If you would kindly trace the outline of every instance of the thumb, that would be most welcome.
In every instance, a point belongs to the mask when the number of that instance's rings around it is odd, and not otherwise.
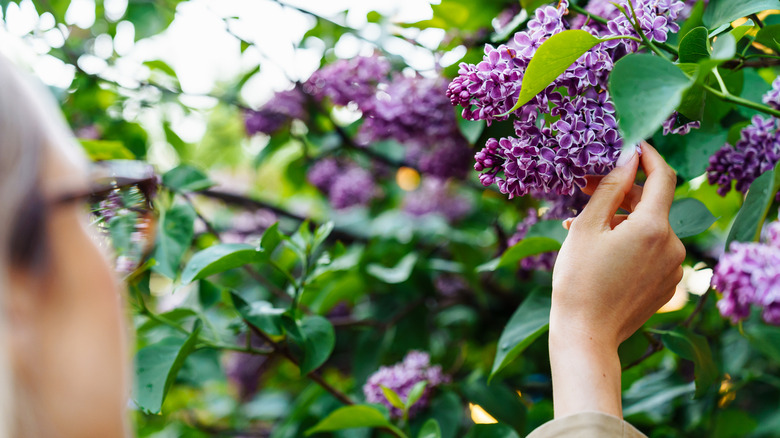
[[[639,161],[636,146],[623,149],[617,161],[617,166],[605,177],[601,180],[587,205],[578,218],[579,225],[591,228],[604,229],[610,229],[610,224],[619,207],[626,196],[632,189],[638,167]]]

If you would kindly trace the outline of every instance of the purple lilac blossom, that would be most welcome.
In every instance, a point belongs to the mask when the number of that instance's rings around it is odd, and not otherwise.
[[[352,162],[342,163],[332,157],[317,161],[308,171],[307,180],[321,191],[328,195],[331,205],[336,209],[345,209],[355,206],[366,205],[378,195],[378,189],[371,173]]]
[[[751,183],[763,173],[774,168],[780,157],[780,132],[778,132],[778,119],[773,117],[765,118],[757,114],[751,119],[751,124],[743,129],[740,134],[740,138],[733,147],[727,143],[710,158],[707,173],[710,184],[718,184],[718,194],[724,196],[732,189],[732,181],[737,181],[733,188],[742,193],[746,193]]]
[[[618,39],[601,43],[586,53],[545,90],[513,113],[516,137],[494,138],[488,140],[484,148],[475,155],[475,170],[481,173],[480,180],[485,187],[494,184],[510,198],[531,193],[552,193],[556,195],[570,195],[585,184],[585,174],[604,174],[613,168],[623,141],[618,134],[614,107],[607,91],[607,80],[616,60],[639,47],[638,42],[628,39]],[[496,47],[486,45],[483,61],[476,65],[461,63],[458,76],[448,86],[447,94],[452,104],[463,106],[462,116],[469,120],[485,120],[488,124],[509,118],[505,113],[511,109],[516,101],[526,68],[538,48],[546,39],[570,27],[564,20],[569,2],[562,0],[557,8],[549,6],[538,8],[524,31],[517,32],[508,44]],[[678,32],[679,26],[674,22],[684,5],[678,0],[641,0],[634,3],[640,27],[649,40],[666,41],[668,32]],[[592,22],[580,24],[583,29],[598,37],[623,35],[638,36],[629,21],[615,9],[603,4],[600,11],[610,20],[607,26]],[[549,124],[546,114],[559,119]],[[625,6],[628,0],[620,0],[619,4]],[[556,91],[562,87],[567,93]]]
[[[777,117],[755,115],[751,120],[751,124],[744,128],[740,134],[740,138],[733,147],[728,143],[715,153],[710,159],[707,173],[710,184],[719,184],[718,193],[724,196],[732,189],[732,181],[736,181],[735,188],[738,192],[746,193],[750,185],[758,176],[774,167],[780,159],[780,125]],[[780,76],[773,81],[771,90],[764,94],[762,101],[776,109],[780,109]]]
[[[259,133],[270,135],[289,125],[293,119],[303,119],[307,116],[304,109],[305,103],[305,96],[297,89],[278,92],[265,104],[259,110],[245,110],[245,124],[246,130],[249,135],[253,135]]]
[[[392,139],[404,144],[407,148],[406,160],[420,168],[425,173],[443,178],[452,177],[465,177],[468,171],[468,157],[471,153],[467,143],[460,131],[446,95],[447,84],[441,77],[427,78],[419,76],[408,76],[396,75],[388,85],[377,96],[374,103],[367,109],[362,108],[365,120],[358,134],[358,142],[364,145],[381,140]]]
[[[735,323],[749,317],[751,306],[762,308],[762,317],[769,324],[780,325],[780,246],[778,246],[778,222],[769,225],[768,239],[763,243],[747,242],[749,243],[733,242],[729,248],[729,252],[722,255],[714,270],[712,286],[723,295],[717,304],[722,316],[730,318]]]
[[[426,408],[430,401],[432,389],[441,384],[449,381],[449,377],[443,374],[441,366],[431,366],[429,353],[417,351],[410,351],[401,362],[391,366],[383,366],[371,376],[363,387],[363,391],[368,403],[380,403],[386,406],[390,411],[391,416],[395,418],[402,418],[402,412],[393,406],[385,397],[381,387],[384,386],[396,392],[404,402],[407,398],[409,393],[416,383],[423,381],[428,382],[420,400],[409,409],[409,418],[413,417],[419,412]]]
[[[677,134],[678,135],[686,135],[693,129],[699,129],[701,125],[700,121],[693,121],[683,122],[675,127],[675,126],[679,121],[680,114],[676,111],[662,124],[663,130],[663,135]]]
[[[309,94],[320,100],[328,97],[334,105],[345,106],[353,102],[363,111],[371,110],[374,103],[378,85],[384,82],[391,69],[390,63],[386,58],[377,56],[360,56],[350,59],[342,59],[325,66],[313,73],[304,85],[304,90]]]
[[[404,201],[403,209],[408,213],[415,216],[421,216],[431,214],[440,214],[450,221],[456,221],[462,218],[470,211],[472,206],[470,201],[454,192],[454,187],[446,181],[438,178],[430,177],[425,177],[422,182],[419,188],[407,194]]]

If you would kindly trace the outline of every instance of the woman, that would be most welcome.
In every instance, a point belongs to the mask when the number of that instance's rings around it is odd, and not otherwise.
[[[67,128],[52,99],[40,86],[17,72],[5,58],[0,57],[0,210],[0,243],[4,249],[0,259],[2,345],[3,353],[0,366],[0,437],[128,437],[127,407],[128,403],[128,337],[121,305],[122,300],[109,260],[93,238],[81,197],[74,195],[88,192],[90,188],[86,159]]]
[[[86,211],[80,202],[93,186],[87,175],[87,161],[64,124],[51,97],[13,69],[7,60],[0,58],[0,244],[4,249],[0,262],[2,337],[0,372],[0,437],[128,437],[126,410],[128,402],[128,342],[120,296],[110,263],[90,231]],[[534,432],[531,436],[642,436],[620,419],[620,368],[616,347],[640,327],[671,295],[682,274],[680,266],[685,251],[668,224],[668,214],[674,190],[674,174],[652,147],[644,144],[641,163],[649,178],[643,188],[632,185],[640,159],[635,153],[627,154],[607,177],[591,177],[585,190],[594,196],[579,218],[564,224],[571,229],[555,267],[553,301],[550,322],[550,346],[556,419]],[[615,216],[619,205],[631,213],[626,216]]]

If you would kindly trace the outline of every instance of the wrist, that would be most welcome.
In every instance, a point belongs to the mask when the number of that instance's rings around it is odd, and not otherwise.
[[[559,418],[564,416],[586,411],[597,411],[620,417],[622,416],[621,395],[621,371],[616,342],[606,339],[603,335],[568,325],[553,324],[551,319],[549,339],[551,369],[552,373],[555,417]]]

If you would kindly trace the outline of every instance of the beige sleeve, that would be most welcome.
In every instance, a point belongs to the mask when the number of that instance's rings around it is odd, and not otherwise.
[[[554,437],[567,438],[646,438],[648,437],[620,418],[600,412],[583,412],[553,420],[546,423],[533,431],[527,438],[550,438]]]

